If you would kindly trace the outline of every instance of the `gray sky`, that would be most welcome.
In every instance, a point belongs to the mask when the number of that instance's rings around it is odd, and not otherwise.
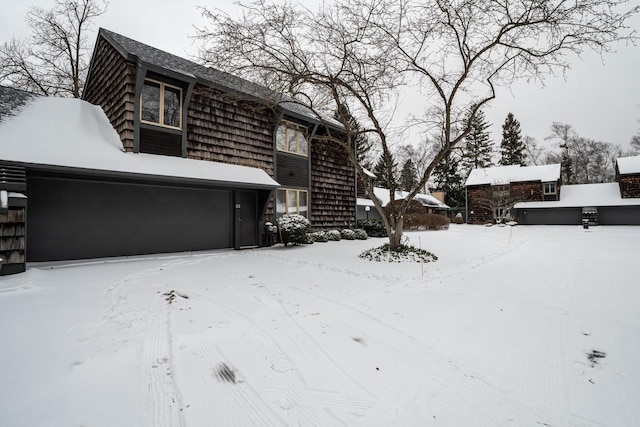
[[[616,47],[617,53],[608,55],[602,59],[597,55],[590,53],[585,54],[582,59],[575,58],[572,69],[566,74],[566,80],[560,77],[546,79],[546,88],[534,83],[518,82],[509,89],[500,89],[496,98],[485,112],[490,123],[494,143],[498,145],[501,138],[501,126],[508,112],[512,112],[521,124],[522,134],[534,137],[541,143],[548,134],[551,123],[557,121],[570,124],[582,136],[621,145],[626,148],[631,138],[640,128],[640,46],[626,46],[622,44]],[[195,6],[205,4],[211,8],[218,8],[233,14],[237,8],[231,0],[110,0],[108,12],[97,20],[96,24],[139,41],[184,57],[195,54],[197,47],[188,36],[194,33],[193,25],[206,24]],[[28,28],[23,19],[29,6],[36,4],[47,9],[53,6],[53,0],[24,0],[3,5],[0,17],[0,42],[4,43],[13,36],[22,37],[28,35]],[[632,22],[633,26],[640,30],[640,17],[636,16]]]

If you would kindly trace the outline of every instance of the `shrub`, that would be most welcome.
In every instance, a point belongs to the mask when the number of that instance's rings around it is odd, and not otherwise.
[[[313,237],[316,242],[325,242],[329,241],[329,238],[326,232],[322,231],[317,231],[313,233],[312,232]]]
[[[428,251],[411,246],[403,244],[393,250],[388,243],[378,247],[362,252],[359,257],[367,260],[381,262],[379,261],[398,262],[424,262],[424,263],[436,261],[438,259],[436,255]]]
[[[304,241],[301,243],[308,244],[312,244],[315,242],[315,238],[313,234],[314,233],[306,233],[305,236]]]
[[[285,246],[290,244],[295,245],[302,244],[307,242],[307,235],[310,231],[310,223],[308,219],[301,215],[295,214],[287,214],[277,219],[278,226]]]
[[[341,235],[340,231],[336,230],[331,230],[327,232],[326,233],[329,241],[340,241],[341,239]]]
[[[363,220],[357,220],[357,227],[364,230],[368,236],[373,237],[387,237],[387,232],[385,227],[382,221],[377,219],[367,219]]]
[[[354,230],[355,238],[355,239],[362,240],[366,240],[368,239],[368,235],[366,231],[363,229],[359,228]]]
[[[355,233],[353,230],[349,229],[343,229],[341,232],[341,238],[347,240],[355,240]]]
[[[451,222],[451,220],[444,215],[432,214],[407,214],[404,216],[403,229],[408,230],[444,230],[448,229]]]
[[[454,218],[454,222],[457,224],[463,224],[464,221],[462,213],[457,213]]]

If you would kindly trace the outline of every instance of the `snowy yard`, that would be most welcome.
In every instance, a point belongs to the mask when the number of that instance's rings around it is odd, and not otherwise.
[[[640,426],[640,227],[505,227],[460,226],[439,232],[409,233],[412,243],[434,252],[440,260],[424,265],[371,263],[356,257],[361,251],[384,243],[384,239],[319,243],[310,246],[239,251],[217,251],[30,266],[28,273],[0,278],[0,426],[533,426]]]

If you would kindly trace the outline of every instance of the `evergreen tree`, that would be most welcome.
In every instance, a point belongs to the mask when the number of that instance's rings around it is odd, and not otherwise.
[[[358,120],[352,115],[347,108],[343,113],[346,118],[351,134],[352,145],[355,147],[357,160],[359,164],[368,169],[371,168],[371,163],[370,152],[373,145]],[[335,119],[340,120],[340,116],[337,110],[334,114]]]
[[[445,203],[451,207],[455,207],[464,206],[465,200],[463,178],[460,173],[460,167],[461,159],[456,155],[449,151],[447,156],[436,166],[433,172],[433,176],[436,189],[445,192]]]
[[[399,184],[401,190],[406,191],[410,191],[414,189],[418,182],[417,170],[412,160],[413,159],[407,159],[402,168],[400,175],[400,180]]]
[[[501,126],[503,130],[502,135],[503,135],[500,149],[501,153],[500,165],[526,165],[525,160],[526,159],[525,148],[521,135],[520,124],[514,117],[513,113],[508,113],[505,123]]]
[[[388,155],[382,154],[378,159],[377,163],[375,164],[373,172],[376,176],[375,182],[375,186],[390,189],[395,189],[397,186],[394,174],[397,167],[395,160],[391,154]]]
[[[484,113],[479,109],[472,119],[470,124],[471,128],[469,133],[465,139],[465,146],[463,147],[462,164],[462,168],[467,176],[471,170],[478,168],[487,168],[493,165],[492,159],[493,145],[488,132],[489,124],[486,120]]]

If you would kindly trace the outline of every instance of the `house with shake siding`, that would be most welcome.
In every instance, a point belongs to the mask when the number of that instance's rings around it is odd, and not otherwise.
[[[506,213],[519,224],[528,225],[580,225],[584,219],[591,225],[640,225],[640,156],[618,158],[616,162],[616,182],[585,184],[562,185],[560,178],[560,165],[524,166],[505,166],[473,170],[466,182],[468,223],[487,223],[501,220]]]
[[[323,137],[343,130],[337,122],[319,119],[312,112],[262,86],[179,57],[104,29],[99,29],[82,100],[40,97],[10,88],[0,88],[0,109],[0,190],[3,196],[0,214],[0,255],[5,261],[4,273],[23,271],[27,261],[48,261],[224,248],[248,248],[263,245],[265,224],[288,212],[306,216],[315,229],[344,228],[356,225],[356,174],[343,148]]]

